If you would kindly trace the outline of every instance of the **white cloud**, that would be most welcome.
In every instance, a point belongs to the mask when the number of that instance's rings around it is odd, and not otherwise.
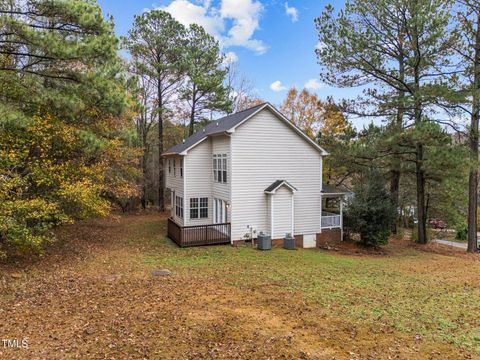
[[[288,2],[285,2],[285,11],[286,15],[290,17],[292,22],[294,22],[298,21],[298,10],[294,7],[289,7]]]
[[[305,83],[304,87],[307,89],[311,90],[315,90],[320,88],[323,87],[323,84],[319,81],[318,80],[313,78],[314,79],[310,79]]]
[[[325,43],[324,43],[320,41],[318,41],[315,48],[319,50],[323,50],[326,47]]]
[[[274,81],[270,86],[270,89],[276,92],[279,92],[287,89],[286,88],[281,82],[282,81],[276,80],[278,81]]]
[[[202,26],[208,33],[220,39],[221,34],[224,30],[224,23],[222,18],[217,14],[209,9],[209,5],[207,2],[202,6],[194,4],[187,0],[174,0],[167,6],[160,9],[168,12],[179,22],[186,26],[195,23]]]
[[[254,51],[258,54],[262,54],[266,52],[267,46],[260,40],[253,38],[254,33],[259,27],[260,18],[263,7],[259,1],[253,0],[221,0],[218,8],[211,5],[211,1],[204,1],[202,5],[198,5],[192,0],[173,0],[168,6],[159,8],[168,12],[181,23],[185,25],[196,23],[204,27],[206,31],[217,38],[223,47],[236,46],[240,46],[245,47]]]
[[[238,61],[238,57],[236,53],[232,51],[225,53],[224,63],[226,64],[230,64],[234,63]]]

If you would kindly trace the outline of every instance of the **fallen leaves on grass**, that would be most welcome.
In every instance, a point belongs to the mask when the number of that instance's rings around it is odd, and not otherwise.
[[[346,256],[348,248],[332,253],[314,250],[260,252],[248,247],[218,247],[179,249],[165,238],[165,217],[151,214],[93,221],[65,227],[59,230],[60,243],[43,258],[1,267],[0,321],[0,338],[29,338],[29,349],[0,349],[0,358],[37,359],[305,359],[448,359],[474,358],[475,343],[468,347],[471,337],[460,338],[464,332],[458,325],[473,330],[478,324],[475,309],[460,304],[466,297],[478,295],[478,279],[462,275],[470,260],[427,253],[399,244],[387,248],[388,257],[363,253],[361,257]],[[436,302],[425,297],[429,293],[438,299],[438,311],[443,315],[433,319],[422,318],[435,313],[428,307]],[[152,271],[161,269],[171,270],[170,276],[152,276]],[[421,323],[438,328],[418,330]],[[448,298],[451,302],[450,309],[446,309]],[[403,317],[407,320],[394,324]]]

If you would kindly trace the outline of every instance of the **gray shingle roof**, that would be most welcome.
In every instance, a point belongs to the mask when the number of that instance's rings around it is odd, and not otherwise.
[[[253,107],[224,117],[210,122],[206,126],[195,133],[189,137],[182,143],[175,145],[168,150],[162,155],[173,154],[178,154],[188,149],[200,141],[211,135],[225,132],[234,127],[250,116],[266,104],[264,103]]]
[[[296,191],[297,189],[285,180],[277,180],[274,182],[268,187],[264,190],[264,192],[269,193],[273,192],[281,186],[285,184],[288,187],[293,191]]]
[[[322,184],[322,193],[335,194],[341,194],[349,192],[342,189],[335,188],[334,186],[326,184]]]

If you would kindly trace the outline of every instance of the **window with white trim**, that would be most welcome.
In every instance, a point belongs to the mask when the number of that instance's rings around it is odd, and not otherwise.
[[[175,178],[176,175],[176,159],[174,159],[173,162],[173,174]]]
[[[214,154],[213,157],[213,173],[214,181],[217,182],[223,183],[227,183],[227,155],[225,154]]]
[[[180,159],[180,177],[183,178],[183,159],[184,158]]]
[[[171,159],[169,159],[168,162],[168,171],[170,175],[171,173]]]
[[[199,219],[208,218],[208,197],[203,197],[199,198],[190,198],[190,219]]]
[[[184,214],[183,202],[183,198],[179,196],[176,196],[175,201],[175,205],[176,215],[181,218],[183,218]]]
[[[213,219],[215,224],[224,223],[228,222],[227,221],[227,202],[223,200],[214,197],[213,202]]]

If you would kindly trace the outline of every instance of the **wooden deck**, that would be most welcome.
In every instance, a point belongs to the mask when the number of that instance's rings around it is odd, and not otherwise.
[[[229,244],[231,237],[231,230],[230,223],[215,224],[183,227],[179,225],[170,218],[168,219],[167,236],[179,246],[182,247],[201,246],[208,245]]]

